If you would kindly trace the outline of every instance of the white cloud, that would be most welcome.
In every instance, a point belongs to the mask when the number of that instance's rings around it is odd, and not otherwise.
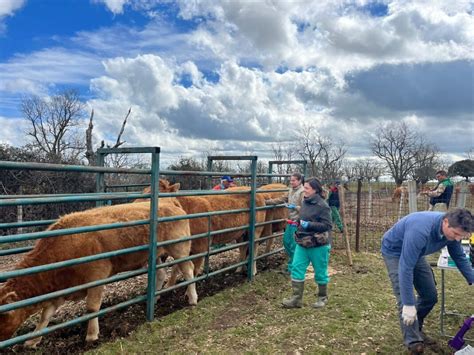
[[[28,129],[28,125],[26,121],[20,118],[16,118],[6,117],[0,116],[0,127],[3,127],[0,131],[0,144],[7,144],[13,146],[24,146],[27,142],[25,133]]]
[[[16,11],[22,8],[26,2],[26,0],[4,0],[0,1],[0,35],[4,34],[6,32],[6,28],[5,19],[8,16],[13,16],[15,11]]]

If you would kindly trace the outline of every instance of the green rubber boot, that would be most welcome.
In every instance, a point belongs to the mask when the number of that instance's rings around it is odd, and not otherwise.
[[[293,294],[291,298],[288,299],[284,299],[282,303],[283,307],[288,308],[301,308],[303,304],[302,300],[303,296],[304,286],[304,281],[292,281]]]
[[[318,284],[318,296],[317,301],[311,306],[314,308],[320,308],[324,307],[328,303],[327,288],[327,284],[321,285],[323,284]]]

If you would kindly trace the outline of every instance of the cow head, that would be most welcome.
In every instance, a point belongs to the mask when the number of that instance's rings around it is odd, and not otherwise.
[[[0,341],[2,341],[11,338],[15,332],[23,322],[23,318],[21,314],[23,312],[19,309],[9,311],[0,313]],[[3,305],[19,301],[19,297],[17,295],[15,291],[7,292],[0,289],[0,305]]]
[[[160,179],[159,182],[159,191],[162,192],[175,192],[179,191],[180,187],[180,183],[176,183],[172,185],[170,183],[168,180]]]

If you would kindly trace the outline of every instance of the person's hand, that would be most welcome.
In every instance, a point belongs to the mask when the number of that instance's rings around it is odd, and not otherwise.
[[[402,311],[402,315],[403,323],[408,326],[412,325],[415,321],[417,318],[417,311],[415,306],[410,306],[404,305]]]
[[[303,229],[307,229],[309,226],[309,222],[304,220],[300,220],[300,224]]]
[[[289,203],[290,204],[286,204],[286,207],[289,209],[296,209],[296,205]]]

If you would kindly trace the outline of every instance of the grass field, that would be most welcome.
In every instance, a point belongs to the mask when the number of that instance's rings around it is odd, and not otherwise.
[[[281,300],[290,294],[290,281],[275,270],[260,273],[253,282],[230,288],[212,296],[202,299],[196,307],[182,309],[139,327],[129,338],[120,338],[111,343],[106,343],[90,352],[98,354],[187,353],[288,353],[347,354],[404,353],[395,310],[395,299],[392,295],[382,258],[377,254],[364,253],[354,254],[354,267],[347,267],[344,251],[337,250],[332,253],[331,268],[333,274],[329,288],[330,302],[325,309],[316,310],[309,306],[315,299],[315,285],[313,280],[306,281],[304,301],[305,305],[302,309],[288,310],[280,307]],[[468,315],[474,311],[472,290],[457,271],[448,271],[446,285],[447,309]],[[439,304],[426,320],[425,332],[436,340],[437,344],[427,350],[427,354],[452,354],[447,344],[448,339],[439,334]],[[451,316],[448,320],[448,330],[454,334],[462,323],[463,318]],[[440,290],[440,270],[434,270]]]

